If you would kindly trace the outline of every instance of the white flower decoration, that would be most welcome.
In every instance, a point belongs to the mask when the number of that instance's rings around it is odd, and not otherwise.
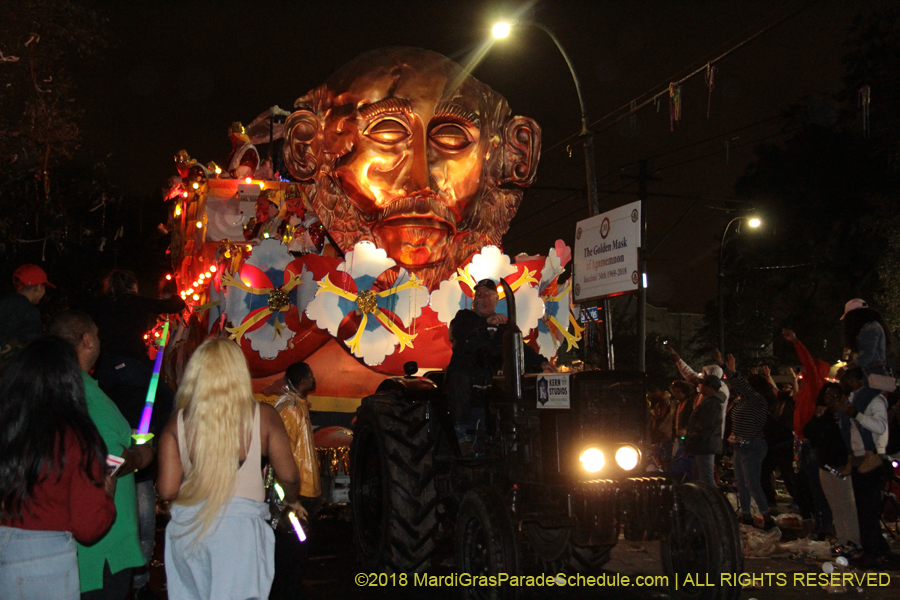
[[[400,345],[400,351],[412,346],[416,335],[405,332],[393,321],[392,315],[398,317],[406,328],[421,314],[422,308],[428,304],[428,290],[417,278],[401,268],[398,277],[390,288],[382,291],[372,288],[379,276],[396,265],[395,261],[387,257],[387,253],[370,242],[363,241],[357,243],[338,267],[338,271],[348,274],[340,277],[340,282],[331,282],[328,276],[319,282],[315,297],[309,304],[306,311],[310,319],[336,337],[341,323],[346,316],[354,312],[361,315],[361,321],[354,336],[344,341],[352,353],[370,365],[379,364]]]
[[[517,269],[508,256],[501,253],[498,247],[485,246],[466,267],[457,270],[457,274],[442,283],[431,295],[431,306],[440,321],[449,324],[459,310],[470,308],[476,282],[487,277],[497,282],[517,273]],[[543,312],[538,290],[531,285],[537,283],[536,272],[526,270],[516,280],[508,281],[515,295],[517,318],[517,324],[525,337],[536,326]],[[504,290],[498,289],[500,300],[497,305],[497,313],[507,315],[507,310]]]

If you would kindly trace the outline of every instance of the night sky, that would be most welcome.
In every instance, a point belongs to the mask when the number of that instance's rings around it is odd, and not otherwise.
[[[637,175],[638,161],[649,158],[649,170],[662,180],[649,183],[647,248],[654,248],[697,199],[702,199],[656,251],[648,264],[650,303],[698,313],[715,294],[715,262],[722,230],[735,205],[721,200],[734,198],[734,184],[752,159],[755,141],[783,139],[781,114],[793,103],[816,107],[822,95],[841,90],[844,34],[857,13],[889,5],[882,0],[795,0],[725,1],[659,0],[599,1],[555,0],[536,4],[532,15],[555,32],[571,56],[580,77],[591,121],[597,121],[597,167],[602,211],[636,200],[637,182],[622,175]],[[437,51],[465,64],[474,49],[485,40],[496,17],[512,14],[526,3],[473,1],[413,2],[165,1],[123,2],[110,0],[97,3],[108,16],[108,49],[80,63],[79,97],[86,114],[84,144],[105,158],[123,194],[159,198],[159,189],[174,172],[173,156],[182,147],[200,161],[224,163],[230,148],[225,132],[232,121],[248,122],[274,104],[290,111],[296,98],[324,82],[332,72],[363,51],[386,46],[415,46]],[[573,245],[575,222],[588,216],[582,148],[576,144],[570,159],[566,147],[580,128],[577,95],[564,60],[547,35],[534,28],[522,27],[491,48],[472,74],[505,96],[514,113],[534,118],[543,128],[543,152],[535,187],[529,190],[505,240],[506,253],[545,254],[558,237]],[[801,11],[718,62],[707,120],[708,88],[701,74],[682,88],[682,118],[671,132],[668,98],[612,125],[607,117],[660,91],[777,20]]]

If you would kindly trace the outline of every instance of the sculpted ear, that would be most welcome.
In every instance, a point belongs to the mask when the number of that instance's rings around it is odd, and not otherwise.
[[[318,143],[319,120],[313,112],[306,110],[300,110],[291,114],[286,121],[284,126],[285,140],[283,147],[283,154],[285,165],[292,176],[298,180],[306,180],[311,178],[317,173],[319,166],[316,158]]]
[[[522,187],[526,187],[532,184],[535,178],[540,155],[541,139],[541,130],[535,121],[526,117],[517,116],[512,118],[505,126],[503,132],[503,145],[504,159],[500,185],[511,184]]]

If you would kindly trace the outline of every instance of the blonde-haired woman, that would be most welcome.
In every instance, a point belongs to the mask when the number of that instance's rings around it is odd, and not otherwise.
[[[172,500],[171,521],[167,527],[165,554],[168,594],[171,599],[264,599],[268,597],[274,573],[274,537],[272,529],[264,522],[269,512],[264,500],[261,458],[267,456],[285,492],[286,505],[304,519],[307,513],[299,503],[299,475],[283,423],[274,408],[254,400],[248,368],[239,347],[229,340],[213,339],[201,344],[190,360],[176,398],[177,410],[161,434],[157,488],[160,498]]]

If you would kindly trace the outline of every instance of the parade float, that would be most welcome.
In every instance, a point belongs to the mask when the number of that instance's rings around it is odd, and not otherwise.
[[[311,398],[315,411],[353,412],[386,376],[404,375],[404,364],[414,360],[420,372],[444,369],[452,355],[447,328],[457,311],[471,306],[475,282],[483,278],[506,279],[517,298],[518,322],[528,342],[547,358],[578,344],[581,331],[570,311],[571,285],[560,283],[572,250],[561,240],[543,256],[507,256],[502,251],[502,238],[536,172],[540,151],[540,129],[532,119],[512,115],[505,99],[442,55],[421,49],[391,48],[364,53],[339,70],[323,85],[298,98],[291,113],[274,106],[245,127],[235,122],[228,131],[232,150],[222,165],[199,162],[182,149],[175,157],[178,175],[170,180],[167,195],[174,283],[187,304],[166,359],[168,379],[176,381],[194,348],[208,336],[227,336],[241,345],[259,393],[278,381],[288,365],[305,360],[317,375],[317,387]],[[265,145],[269,158],[263,159],[258,148]]]

